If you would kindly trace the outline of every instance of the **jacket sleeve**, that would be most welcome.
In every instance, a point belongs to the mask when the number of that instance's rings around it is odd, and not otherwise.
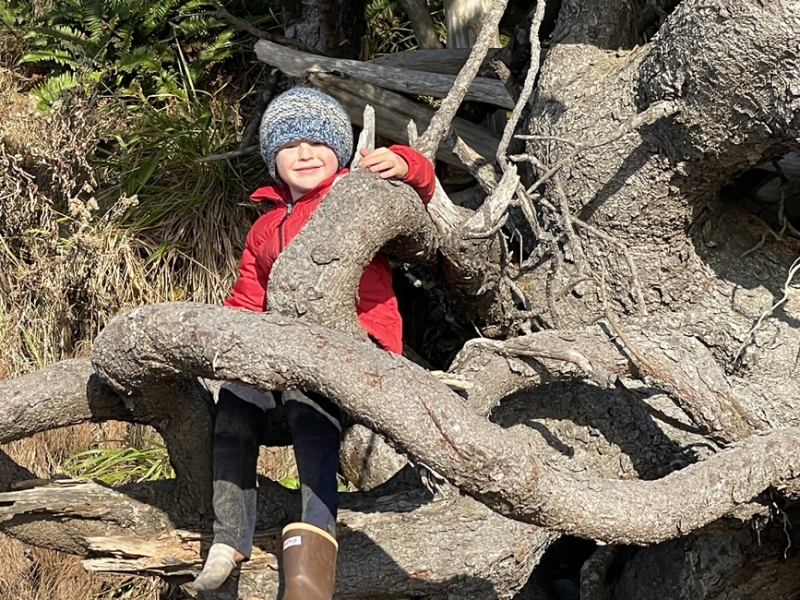
[[[433,195],[436,181],[433,166],[427,158],[415,150],[407,146],[401,145],[392,145],[389,149],[405,160],[409,168],[408,172],[402,181],[412,186],[425,204],[429,202]]]
[[[266,290],[269,272],[260,267],[257,258],[256,227],[254,226],[247,235],[243,252],[239,264],[239,274],[230,291],[228,298],[224,301],[224,306],[233,308],[242,309],[258,312],[264,312],[266,305]]]

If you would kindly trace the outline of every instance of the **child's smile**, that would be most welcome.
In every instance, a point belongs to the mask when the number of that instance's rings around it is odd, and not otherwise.
[[[275,158],[277,172],[282,181],[286,183],[290,189],[293,201],[312,190],[339,170],[338,160],[333,150],[323,143],[306,140],[299,140],[284,145],[278,151]]]

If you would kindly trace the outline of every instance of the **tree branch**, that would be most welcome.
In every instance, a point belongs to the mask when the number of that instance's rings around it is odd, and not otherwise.
[[[445,97],[459,80],[451,76],[344,59],[328,58],[293,50],[266,40],[259,40],[255,46],[256,54],[261,61],[278,68],[288,76],[303,78],[310,73],[343,73],[362,81],[400,92],[438,97]],[[513,107],[513,101],[502,83],[488,78],[471,79],[465,94],[466,98],[475,101],[483,102],[507,108]]]
[[[149,387],[143,395],[119,395],[95,374],[89,359],[73,359],[60,362],[30,374],[12,379],[0,380],[0,444],[20,439],[42,431],[89,422],[117,420],[153,426],[164,439],[176,474],[176,494],[191,506],[190,515],[210,514],[211,486],[211,456],[207,441],[211,434],[211,419],[210,400],[205,392],[195,381],[176,379]]]
[[[363,271],[376,254],[388,242],[394,240],[393,253],[403,260],[416,262],[433,259],[438,241],[420,198],[406,185],[395,185],[365,170],[357,170],[336,183],[298,235],[274,263],[268,287],[269,310],[313,322],[326,322],[358,339],[366,339],[366,333],[357,321],[354,301]]]
[[[499,164],[503,165],[508,162],[505,154],[514,131],[516,128],[524,108],[528,104],[539,69],[540,62],[541,46],[539,40],[539,32],[545,13],[546,0],[537,0],[535,11],[529,33],[531,49],[529,66],[520,96],[517,100],[511,115],[506,124],[496,157]]]
[[[139,389],[158,379],[179,374],[237,380],[269,390],[286,386],[324,393],[339,403],[361,423],[395,441],[403,449],[494,510],[506,516],[610,543],[650,544],[683,535],[717,519],[772,485],[782,485],[800,469],[800,438],[796,429],[780,430],[750,438],[698,464],[694,464],[657,481],[624,481],[577,478],[544,466],[523,442],[471,412],[461,399],[430,374],[406,360],[320,326],[308,326],[283,318],[201,305],[169,303],[138,309],[111,321],[94,343],[93,364],[108,380],[125,389]],[[243,360],[244,353],[260,356],[258,361]]]
[[[336,598],[365,599],[457,593],[466,597],[482,597],[489,593],[509,598],[519,589],[557,534],[504,518],[466,496],[432,502],[426,492],[417,490],[385,496],[363,507],[364,494],[344,494],[338,522],[340,565],[358,565],[362,568],[338,568]],[[197,575],[212,537],[209,527],[203,533],[176,527],[167,514],[154,507],[96,483],[57,480],[21,491],[0,494],[0,530],[33,544],[83,556],[87,571],[183,578]],[[282,521],[274,521],[269,528],[256,531],[253,556],[213,598],[224,600],[253,597],[277,597],[280,586],[278,560]],[[446,543],[454,554],[442,553],[436,540]],[[259,502],[266,493],[259,487]],[[55,526],[61,534],[52,535]]]
[[[442,47],[431,16],[428,10],[425,0],[399,0],[402,6],[408,16],[418,42],[419,48],[426,49],[441,49]]]
[[[429,158],[433,158],[440,143],[445,135],[456,112],[466,96],[467,91],[476,75],[492,41],[496,35],[497,27],[506,7],[507,0],[493,0],[491,10],[483,24],[477,40],[466,63],[459,73],[449,92],[431,121],[430,125],[414,147]]]

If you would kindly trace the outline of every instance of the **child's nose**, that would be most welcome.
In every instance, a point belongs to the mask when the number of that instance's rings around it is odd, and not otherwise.
[[[311,145],[307,143],[303,142],[299,144],[298,153],[301,158],[309,158],[313,157],[313,150]]]

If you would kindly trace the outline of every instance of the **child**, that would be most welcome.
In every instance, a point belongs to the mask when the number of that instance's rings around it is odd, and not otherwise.
[[[260,129],[260,151],[276,184],[258,189],[250,198],[256,202],[268,201],[273,204],[254,224],[247,236],[238,275],[224,306],[261,312],[267,309],[266,292],[271,269],[276,258],[307,221],[331,187],[335,179],[347,173],[346,166],[353,152],[352,128],[348,116],[335,99],[312,88],[295,88],[277,97],[264,112]],[[338,504],[337,475],[341,427],[339,409],[334,403],[317,393],[288,390],[281,395],[288,419],[301,483],[302,522],[288,525],[283,531],[284,600],[330,600],[333,594],[337,548],[335,527]],[[250,557],[256,520],[256,463],[262,438],[265,409],[275,404],[267,395],[256,397],[234,384],[220,390],[214,433],[214,540],[203,569],[193,585],[202,591],[219,587],[238,563]],[[360,324],[379,345],[390,352],[402,353],[402,324],[391,282],[391,271],[386,257],[377,254],[360,279],[357,312]],[[432,197],[435,181],[432,165],[423,155],[403,145],[362,151],[359,168],[368,168],[384,179],[395,178],[411,185],[425,203]]]

